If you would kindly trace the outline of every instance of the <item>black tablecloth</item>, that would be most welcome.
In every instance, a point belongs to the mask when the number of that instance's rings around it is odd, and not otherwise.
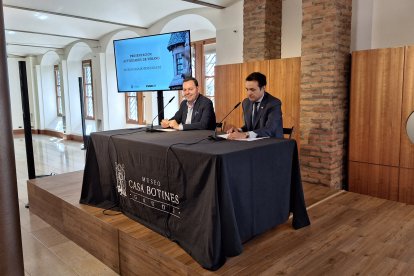
[[[293,215],[293,227],[297,229],[310,224],[305,206],[301,182],[296,141],[270,138],[252,142],[232,141],[210,141],[206,139],[212,132],[206,131],[191,131],[147,133],[139,130],[121,130],[93,133],[89,142],[80,202],[104,208],[116,205],[128,216],[176,242],[206,269],[215,270],[224,264],[226,257],[239,255],[242,251],[242,243],[263,232],[286,221],[291,211]]]

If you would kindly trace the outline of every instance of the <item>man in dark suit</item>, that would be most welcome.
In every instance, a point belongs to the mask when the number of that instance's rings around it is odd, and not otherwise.
[[[265,91],[266,81],[266,76],[258,72],[252,72],[246,79],[245,85],[248,98],[244,99],[242,105],[244,117],[244,125],[240,128],[231,128],[226,132],[229,134],[228,139],[234,139],[264,137],[270,137],[283,138],[283,125],[281,107],[281,101]]]
[[[197,80],[192,77],[186,77],[183,82],[183,95],[186,99],[181,104],[179,109],[174,116],[169,120],[162,120],[161,125],[164,128],[170,127],[179,130],[201,130],[205,129],[210,130],[214,130],[216,126],[216,120],[212,101],[206,97],[200,94]]]

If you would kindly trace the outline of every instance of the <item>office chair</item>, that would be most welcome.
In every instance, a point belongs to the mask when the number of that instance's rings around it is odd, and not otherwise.
[[[283,133],[286,139],[286,135],[287,137],[287,139],[291,139],[292,137],[293,132],[294,128],[294,126],[290,127],[292,128],[283,128]]]

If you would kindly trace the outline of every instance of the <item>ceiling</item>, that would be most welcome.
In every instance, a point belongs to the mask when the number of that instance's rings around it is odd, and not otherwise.
[[[21,57],[42,55],[48,51],[63,49],[72,42],[81,39],[98,40],[107,33],[128,27],[146,29],[161,19],[176,12],[197,8],[222,9],[231,5],[240,0],[135,0],[52,0],[34,0],[30,1],[24,0],[3,0],[3,8],[5,25],[6,47],[8,56],[21,56]]]

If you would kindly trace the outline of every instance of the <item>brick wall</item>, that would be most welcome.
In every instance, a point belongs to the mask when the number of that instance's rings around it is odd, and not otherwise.
[[[244,38],[243,55],[244,61],[265,60],[279,58],[281,57],[281,35],[282,13],[282,0],[244,0]]]
[[[301,135],[300,139],[301,149],[300,155],[302,176],[304,182],[324,185],[340,189],[345,179],[346,141],[346,131],[348,112],[348,90],[350,63],[350,48],[352,0],[302,0],[303,17],[302,22],[302,49],[301,68],[300,123]]]

